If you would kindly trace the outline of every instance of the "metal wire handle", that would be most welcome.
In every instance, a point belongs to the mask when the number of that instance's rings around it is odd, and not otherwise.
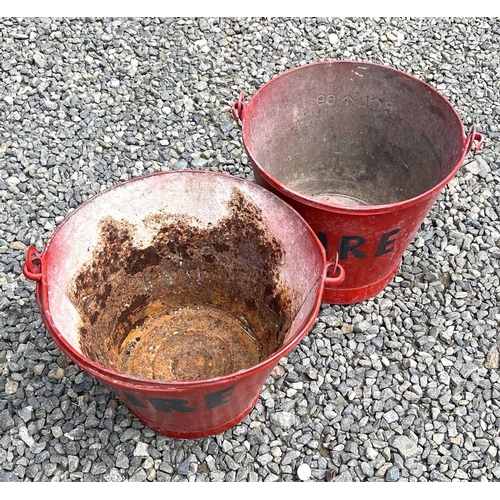
[[[242,125],[243,115],[244,110],[245,106],[244,97],[244,93],[242,92],[237,102],[234,103],[231,108],[233,116],[235,120],[238,124],[240,126]]]

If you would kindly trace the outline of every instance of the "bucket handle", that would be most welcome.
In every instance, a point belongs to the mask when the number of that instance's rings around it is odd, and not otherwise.
[[[42,277],[42,254],[33,246],[29,246],[26,253],[26,261],[23,266],[22,270],[25,277],[31,280],[36,281],[40,281]]]
[[[242,126],[243,114],[245,106],[244,97],[244,93],[242,92],[237,102],[234,103],[231,108],[232,113],[235,120],[239,126]]]
[[[466,154],[470,151],[472,150],[474,154],[477,153],[482,146],[483,144],[483,135],[480,133],[476,131],[476,127],[472,126],[470,133],[466,140]],[[477,140],[477,144],[473,147],[474,142],[476,142]]]
[[[344,281],[345,277],[345,271],[343,267],[338,262],[339,257],[337,252],[335,252],[335,255],[328,261],[327,266],[327,271],[325,279],[325,286],[332,287],[336,286],[340,284]],[[333,272],[334,276],[328,276],[329,271],[333,268],[334,270]]]

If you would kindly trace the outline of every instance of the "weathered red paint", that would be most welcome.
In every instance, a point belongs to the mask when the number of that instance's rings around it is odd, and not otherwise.
[[[253,183],[226,174],[196,171],[163,172],[135,178],[101,192],[81,205],[60,224],[41,254],[33,247],[28,248],[23,271],[26,277],[36,282],[36,298],[44,325],[62,352],[76,364],[110,388],[144,424],[158,433],[174,438],[193,439],[220,433],[241,421],[251,410],[258,400],[262,387],[275,365],[299,343],[311,328],[318,314],[327,273],[330,268],[337,268],[336,277],[328,280],[331,286],[340,283],[344,277],[343,268],[336,265],[336,258],[328,262],[324,249],[314,232],[295,210],[268,191]],[[284,341],[272,354],[255,365],[237,372],[204,380],[184,381],[164,381],[131,376],[96,362],[83,353],[77,328],[82,317],[77,316],[70,291],[79,270],[97,244],[99,222],[110,213],[141,226],[140,236],[144,242],[153,226],[150,215],[168,218],[168,211],[177,209],[177,203],[184,214],[193,204],[193,219],[201,223],[216,224],[224,210],[225,202],[233,188],[237,188],[262,209],[262,218],[275,238],[283,245],[286,257],[280,272],[285,284],[291,291],[291,302],[296,313]],[[148,221],[142,226],[142,220]]]
[[[323,61],[291,69],[270,80],[245,105],[242,94],[231,110],[241,127],[243,144],[253,167],[255,181],[284,199],[302,215],[327,247],[327,257],[338,251],[340,262],[345,269],[346,278],[341,286],[334,287],[325,286],[323,301],[327,303],[346,304],[366,300],[381,292],[398,271],[402,256],[441,191],[457,173],[467,153],[472,149],[476,152],[482,146],[482,136],[473,128],[467,137],[462,122],[450,103],[431,86],[406,73],[376,64],[352,61]],[[295,186],[293,182],[313,177],[318,164],[316,192],[322,193],[322,174],[330,175],[330,188],[335,193],[335,173],[354,189],[363,181],[368,189],[380,182],[379,170],[365,163],[376,163],[379,156],[392,160],[392,155],[398,155],[392,164],[388,161],[388,168],[400,168],[407,152],[418,160],[419,148],[427,154],[424,167],[410,163],[406,168],[413,181],[407,181],[402,174],[385,173],[392,180],[377,188],[380,201],[361,203],[342,203],[341,197],[350,194],[347,189],[328,201]],[[350,174],[350,158],[355,160],[358,170]],[[363,193],[357,193],[350,199],[363,200]],[[330,160],[338,162],[329,171]],[[420,191],[413,184],[421,184]],[[400,189],[401,197],[394,196]]]

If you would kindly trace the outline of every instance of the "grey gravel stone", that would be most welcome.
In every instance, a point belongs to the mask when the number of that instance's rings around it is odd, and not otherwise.
[[[14,473],[10,472],[0,472],[0,482],[19,482],[20,480]]]
[[[418,452],[418,443],[415,441],[404,435],[398,435],[393,438],[389,441],[392,446],[406,459],[416,456]]]
[[[488,352],[485,361],[484,365],[486,368],[493,369],[498,369],[500,366],[500,356],[499,351],[496,345],[494,345]]]
[[[465,363],[460,370],[460,374],[465,378],[469,377],[478,370],[478,366],[473,363]]]
[[[139,468],[134,474],[130,476],[129,481],[134,482],[143,482],[147,479],[147,474],[145,470],[141,468]]]
[[[7,381],[6,385],[5,383],[5,388],[4,390],[6,394],[15,394],[19,386],[19,383],[16,381],[10,380],[12,381]]]
[[[120,482],[124,480],[123,476],[120,474],[118,470],[113,468],[107,473],[103,475],[103,479],[107,482]]]
[[[399,418],[398,414],[393,410],[391,410],[383,415],[384,419],[389,423],[391,423],[397,421]]]
[[[33,419],[33,407],[31,406],[25,406],[27,407],[21,408],[18,412],[18,414],[26,424],[28,422]]]
[[[492,470],[492,473],[495,479],[500,479],[500,465],[496,465]]]
[[[79,457],[72,455],[68,455],[68,471],[71,473],[76,471],[77,470],[78,470],[79,461]]]
[[[122,451],[121,451],[117,453],[116,463],[116,467],[126,469],[129,467],[129,460],[127,456],[127,454]]]
[[[47,65],[47,63],[46,59],[43,54],[38,51],[36,51],[33,55],[33,59],[35,63],[38,67],[43,68]]]
[[[291,428],[296,422],[296,417],[293,413],[287,412],[276,412],[270,416],[270,421],[274,424],[280,428],[285,430]]]
[[[136,444],[133,454],[136,457],[149,457],[148,448],[148,444],[140,441]]]
[[[388,469],[385,475],[385,480],[388,482],[396,482],[399,480],[400,476],[400,471],[397,467],[393,466]]]
[[[226,133],[233,129],[234,127],[234,123],[230,122],[223,122],[220,127],[222,131],[222,132]]]
[[[331,33],[328,35],[328,39],[331,45],[335,47],[336,46],[337,46],[339,42],[339,38],[337,34],[335,33]]]
[[[311,475],[311,470],[310,466],[306,463],[303,463],[298,467],[297,472],[297,476],[299,480],[303,481],[307,481],[310,479]]]
[[[342,472],[335,480],[337,482],[352,482],[353,480],[351,473],[348,471],[344,471],[346,472]]]
[[[184,170],[188,165],[187,161],[185,159],[181,159],[173,165],[172,164],[172,169],[177,170]]]
[[[15,426],[15,422],[13,418],[11,417],[10,412],[6,409],[1,412],[0,413],[0,428],[4,433]]]
[[[431,471],[430,476],[431,481],[442,482],[450,482],[451,480],[440,472],[436,470],[432,470],[434,471]]]
[[[190,470],[189,468],[190,460],[191,459],[187,458],[180,464],[177,470],[178,474],[180,474],[186,476],[189,474]]]
[[[372,463],[370,462],[362,462],[360,466],[363,473],[367,478],[369,478],[373,477],[374,473],[374,467]]]

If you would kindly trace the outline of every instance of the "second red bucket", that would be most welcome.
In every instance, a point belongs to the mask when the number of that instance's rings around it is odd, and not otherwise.
[[[393,279],[398,270],[403,254],[440,192],[457,173],[467,153],[474,147],[474,152],[481,148],[482,136],[473,128],[467,136],[460,118],[448,100],[426,83],[404,72],[377,64],[353,61],[323,61],[288,70],[268,82],[245,104],[242,96],[232,107],[233,115],[242,127],[243,144],[253,167],[256,182],[279,195],[298,211],[316,232],[331,257],[337,251],[347,277],[339,288],[325,287],[322,301],[333,304],[355,303],[376,296]]]

